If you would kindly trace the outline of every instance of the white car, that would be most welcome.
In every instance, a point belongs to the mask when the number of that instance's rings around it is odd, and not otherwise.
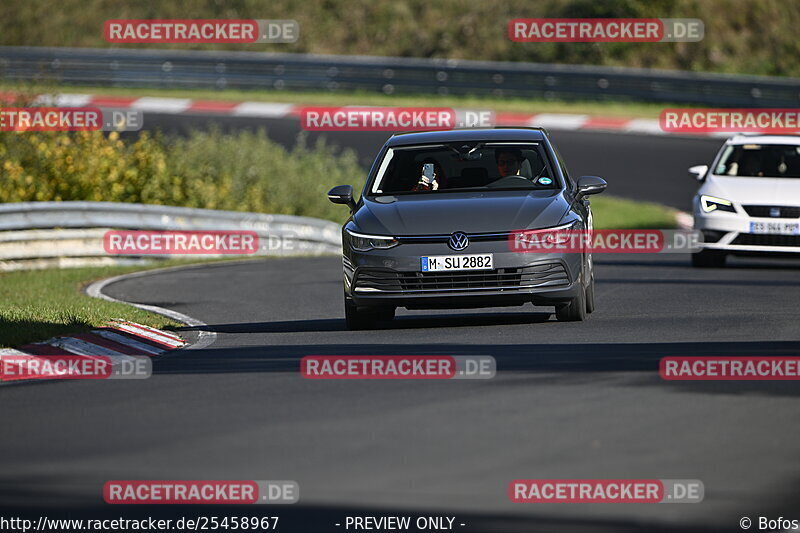
[[[728,254],[743,254],[762,253],[771,254],[800,253],[800,136],[756,135],[737,135],[727,141],[715,158],[712,166],[702,165],[691,167],[688,172],[702,183],[693,202],[694,228],[703,232],[704,242],[702,251],[692,255],[692,265],[699,267],[723,267]]]

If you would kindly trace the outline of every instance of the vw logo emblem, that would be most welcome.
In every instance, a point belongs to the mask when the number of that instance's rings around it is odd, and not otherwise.
[[[450,248],[456,251],[460,251],[466,249],[469,245],[469,240],[466,234],[462,232],[454,232],[450,237],[448,244]]]
[[[770,216],[773,217],[780,217],[781,215],[781,211],[779,207],[774,207],[770,208]]]

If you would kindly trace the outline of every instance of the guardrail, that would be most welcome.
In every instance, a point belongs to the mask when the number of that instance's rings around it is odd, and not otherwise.
[[[341,252],[340,226],[332,222],[308,217],[225,211],[153,205],[105,202],[27,202],[0,205],[0,271],[42,268],[113,264],[127,264],[169,258],[170,254],[138,256],[108,254],[103,247],[103,235],[110,229],[145,230],[209,230],[248,230],[258,233],[260,247],[256,255],[315,255]]]
[[[0,47],[0,76],[11,81],[51,81],[56,83],[108,87],[239,89],[262,89],[347,91],[356,90],[397,94],[451,94],[594,100],[629,100],[731,107],[797,107],[800,102],[800,79],[642,69],[525,63],[380,57],[235,52],[27,47]]]

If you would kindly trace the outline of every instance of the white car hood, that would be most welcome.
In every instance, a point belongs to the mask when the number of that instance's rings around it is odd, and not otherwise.
[[[709,176],[698,193],[719,197],[739,204],[756,205],[773,205],[800,206],[800,178],[761,178],[743,177]]]

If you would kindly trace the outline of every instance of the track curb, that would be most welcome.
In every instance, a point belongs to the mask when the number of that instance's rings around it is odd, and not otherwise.
[[[120,361],[133,355],[156,357],[164,357],[179,351],[204,348],[212,344],[216,339],[216,333],[205,329],[198,329],[198,338],[193,344],[172,333],[121,319],[112,319],[106,326],[79,334],[58,336],[44,341],[31,343],[15,348],[0,349],[0,364],[7,357],[26,360],[45,358],[49,356],[67,356],[71,358],[89,359],[100,356],[113,356],[116,364]],[[204,322],[179,312],[161,307],[124,301],[106,295],[101,291],[108,285],[125,280],[163,272],[207,266],[206,264],[195,264],[168,267],[124,274],[95,281],[85,287],[84,291],[88,296],[113,302],[126,304],[167,317],[193,327],[208,326]],[[36,379],[0,380],[0,386],[5,385],[33,383],[57,380],[55,379]]]
[[[211,115],[250,118],[300,118],[303,108],[312,106],[288,103],[253,101],[205,100],[165,97],[139,97],[107,96],[79,93],[40,94],[33,99],[36,105],[67,107],[92,107],[112,109],[127,109],[150,113],[172,115]],[[727,138],[734,134],[728,132],[708,133],[677,133],[662,131],[658,119],[584,114],[554,113],[520,113],[496,111],[495,116],[497,126],[516,126],[541,127],[555,131],[601,131],[642,135]],[[12,103],[16,97],[13,93],[2,93],[0,99]],[[334,107],[353,107],[349,106],[329,106]]]

